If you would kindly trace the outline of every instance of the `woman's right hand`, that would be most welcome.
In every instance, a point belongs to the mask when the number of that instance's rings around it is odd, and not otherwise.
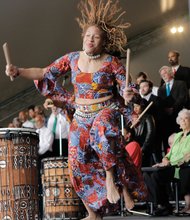
[[[123,89],[123,96],[125,100],[126,103],[129,103],[132,99],[134,96],[134,90],[133,92],[132,88],[128,87],[125,87],[124,91]]]
[[[7,76],[15,78],[19,75],[19,71],[18,67],[11,64],[9,66],[7,63],[5,72]]]

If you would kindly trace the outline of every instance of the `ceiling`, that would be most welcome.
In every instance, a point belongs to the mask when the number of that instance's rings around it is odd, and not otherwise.
[[[81,45],[80,30],[75,19],[79,14],[77,7],[78,0],[34,0],[30,1],[22,0],[8,0],[4,1],[0,1],[0,44],[3,45],[3,43],[8,42],[11,56],[12,63],[20,67],[44,67],[60,56],[67,52],[81,49]],[[119,0],[120,4],[126,11],[125,20],[131,23],[131,27],[126,32],[129,43],[138,36],[148,31],[154,30],[156,28],[162,26],[171,21],[173,21],[188,14],[188,0]],[[20,105],[20,108],[26,107],[30,102],[36,103],[41,101],[43,99],[36,93],[32,94],[31,99],[25,98],[24,93],[28,93],[33,85],[31,81],[19,78],[11,82],[9,78],[5,76],[4,72],[5,68],[5,61],[3,51],[2,49],[0,52],[0,72],[1,76],[0,85],[0,127],[1,125],[8,114],[12,116],[11,111],[18,111],[9,105],[10,102],[17,101],[14,105]]]

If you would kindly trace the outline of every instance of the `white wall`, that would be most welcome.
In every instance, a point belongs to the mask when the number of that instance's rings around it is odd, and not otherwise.
[[[185,27],[185,31],[182,33],[177,35],[173,35],[168,32],[163,40],[155,45],[151,45],[150,47],[146,49],[141,52],[140,51],[131,58],[131,62],[130,67],[133,78],[134,79],[136,74],[141,71],[143,71],[147,72],[149,76],[154,83],[154,84],[158,86],[160,82],[160,77],[158,71],[163,65],[168,65],[168,59],[167,61],[168,51],[171,50],[176,50],[180,52],[180,63],[184,66],[189,66],[190,68],[190,26],[189,22],[188,22]]]

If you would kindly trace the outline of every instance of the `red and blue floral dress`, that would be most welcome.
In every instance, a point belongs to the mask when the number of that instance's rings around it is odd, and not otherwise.
[[[141,175],[139,175],[131,159],[125,150],[125,144],[121,135],[120,126],[120,110],[124,107],[120,105],[119,96],[116,96],[114,91],[117,87],[122,97],[122,91],[125,86],[125,68],[117,58],[110,55],[108,55],[100,69],[93,73],[88,73],[82,72],[78,66],[80,52],[72,52],[58,59],[48,67],[43,79],[35,82],[38,89],[42,94],[55,100],[61,100],[67,108],[78,108],[74,101],[74,97],[88,99],[95,99],[112,95],[111,104],[94,112],[86,117],[75,113],[70,127],[69,144],[69,166],[71,181],[75,190],[80,198],[91,208],[95,211],[103,212],[110,207],[116,207],[115,203],[110,205],[106,197],[107,195],[105,180],[105,171],[113,167],[115,172],[114,173],[115,182],[121,191],[124,184],[126,186],[132,198],[143,201],[146,197],[146,189]],[[59,76],[71,71],[71,80],[74,87],[74,95],[58,85],[57,80]],[[115,107],[110,107],[113,103]]]

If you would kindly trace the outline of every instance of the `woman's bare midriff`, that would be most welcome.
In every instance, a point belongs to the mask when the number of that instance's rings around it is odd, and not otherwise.
[[[90,99],[76,98],[75,100],[76,104],[83,105],[90,105],[100,103],[108,100],[112,98],[113,96],[114,95],[109,95],[111,96],[108,96],[96,99]]]

